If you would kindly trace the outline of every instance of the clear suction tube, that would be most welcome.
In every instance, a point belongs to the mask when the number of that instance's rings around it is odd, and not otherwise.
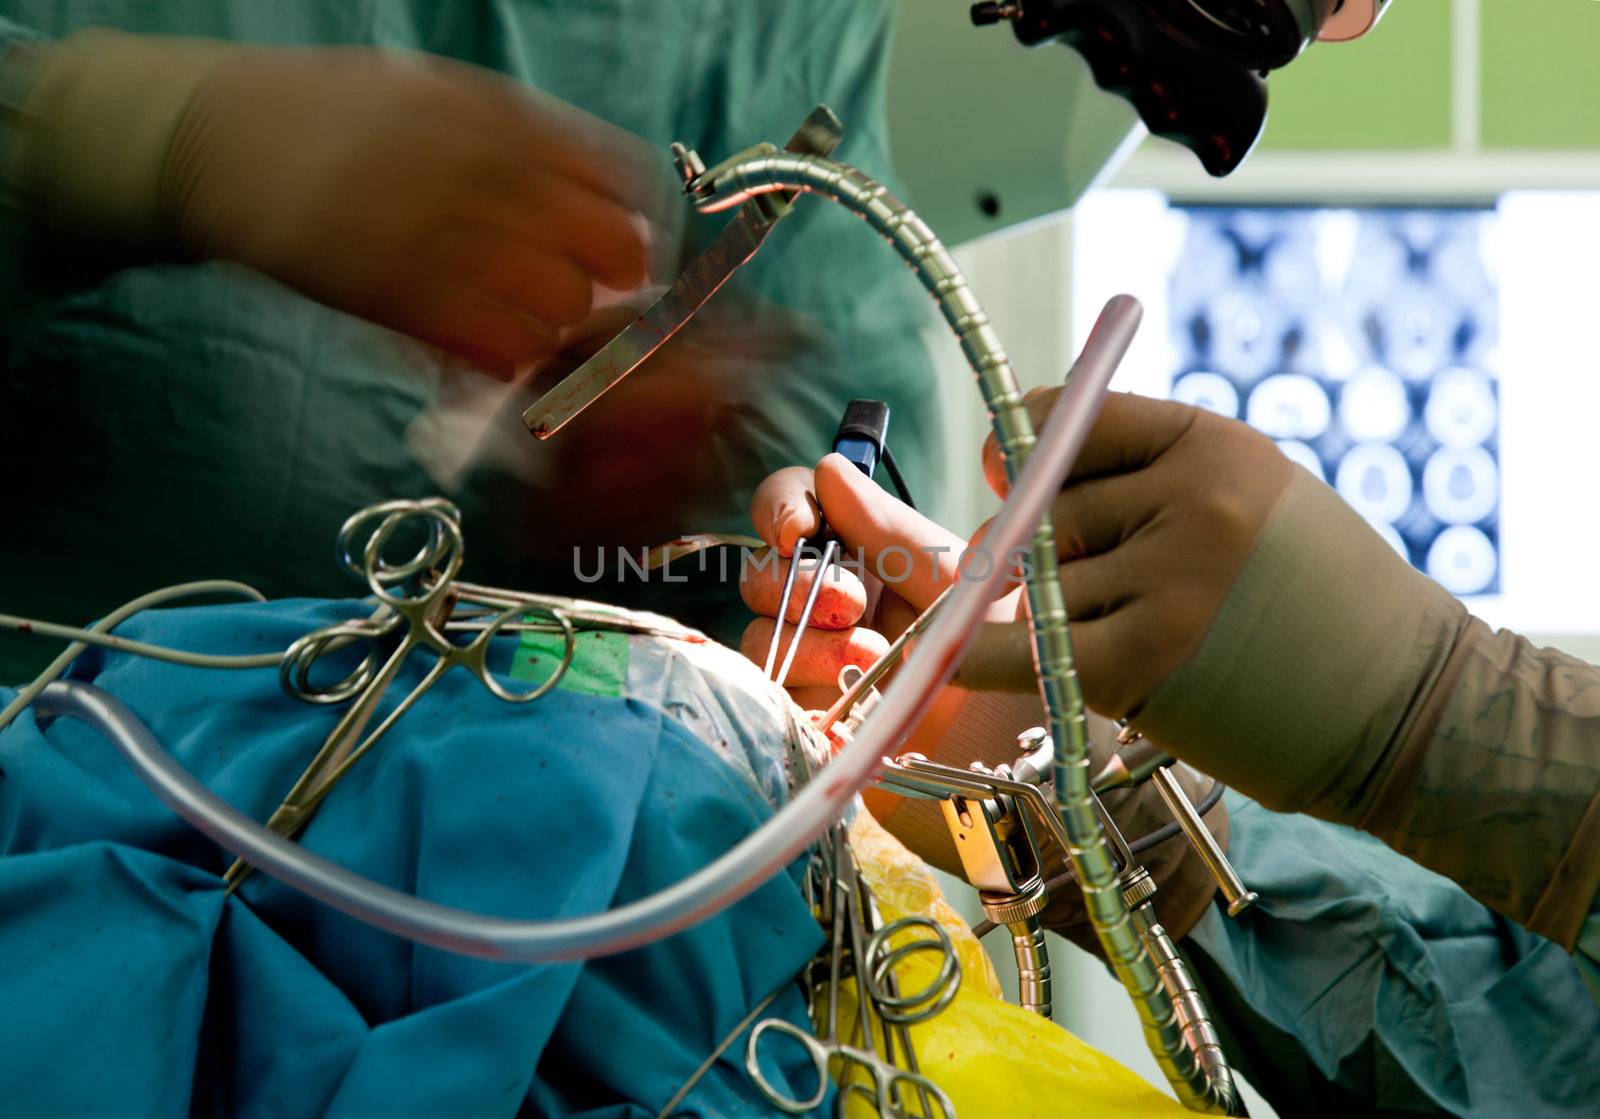
[[[859,736],[779,812],[716,862],[648,898],[595,916],[547,922],[501,919],[438,905],[376,883],[277,835],[221,800],[176,761],[126,705],[98,689],[81,683],[56,683],[35,701],[37,715],[76,717],[100,729],[159,800],[225,849],[310,896],[374,926],[441,949],[485,958],[527,962],[605,955],[661,939],[733,904],[784,868],[836,819],[857,791],[870,780],[882,758],[894,751],[950,674],[1009,572],[996,563],[987,578],[959,584]],[[992,527],[987,543],[1003,556],[1023,545],[1047,510],[1084,439],[1111,376],[1132,335],[1140,312],[1132,299],[1115,304],[1095,332],[1057,404],[1048,434]]]
[[[1054,774],[1058,813],[1072,843],[1068,852],[1093,928],[1112,968],[1129,993],[1139,1015],[1148,1046],[1179,1099],[1191,1109],[1239,1113],[1243,1107],[1228,1069],[1200,1058],[1189,1043],[1183,1022],[1121,895],[1117,869],[1097,813],[1089,786],[1085,712],[1072,652],[1051,524],[1041,519],[1032,540],[1028,598],[1037,669],[1056,751]],[[976,376],[1010,479],[1031,474],[1032,460],[1040,450],[1007,355],[957,264],[929,227],[885,187],[854,168],[817,157],[766,150],[738,155],[690,181],[689,189],[702,213],[728,209],[756,196],[779,191],[804,191],[831,199],[866,221],[900,253],[937,303]],[[1140,314],[1137,302],[1119,295],[1107,305],[1096,330],[1121,322],[1130,336]]]

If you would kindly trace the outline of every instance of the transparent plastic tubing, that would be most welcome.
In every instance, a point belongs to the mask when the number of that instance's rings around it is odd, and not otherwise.
[[[1185,1025],[1121,896],[1116,866],[1092,800],[1089,783],[1085,711],[1074,663],[1050,520],[1042,518],[1033,537],[1027,591],[1040,686],[1056,748],[1054,774],[1058,812],[1072,844],[1068,852],[1095,932],[1112,968],[1133,999],[1149,1047],[1178,1098],[1190,1109],[1232,1113],[1241,1107],[1231,1077],[1215,1075],[1188,1045]],[[713,212],[731,208],[761,194],[797,190],[831,199],[865,221],[895,248],[936,301],[976,376],[1009,477],[1015,482],[1036,450],[1036,437],[1007,354],[958,266],[931,229],[884,186],[852,167],[814,156],[756,150],[725,162],[688,184],[698,211]],[[1124,351],[1142,312],[1136,300],[1118,295],[1106,306],[1095,329],[1115,333]]]
[[[1008,576],[1007,565],[996,563],[987,577],[958,584],[861,733],[782,809],[718,860],[648,898],[597,915],[549,921],[508,920],[442,906],[371,881],[269,830],[220,799],[177,762],[125,704],[96,688],[77,682],[51,684],[33,704],[38,717],[67,716],[83,720],[103,733],[142,781],[170,809],[228,851],[304,893],[369,924],[437,948],[482,958],[526,962],[593,957],[622,951],[666,937],[733,904],[785,868],[834,821],[887,755],[893,753],[947,679]],[[1130,300],[1110,327],[1095,331],[1054,411],[1049,433],[994,522],[987,541],[1001,556],[1023,546],[1048,509],[1083,442],[1138,316]]]

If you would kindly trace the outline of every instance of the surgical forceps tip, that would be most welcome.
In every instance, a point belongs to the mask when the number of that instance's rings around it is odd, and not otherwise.
[[[829,538],[822,551],[800,615],[795,624],[795,631],[775,680],[779,687],[783,686],[790,671],[807,628],[823,582],[838,547],[835,540]],[[797,542],[785,596],[779,606],[779,621],[785,616],[792,593],[793,575],[802,563],[800,542]],[[775,626],[775,643],[778,631]]]
[[[789,604],[792,598],[793,590],[802,554],[807,542],[807,537],[798,537],[791,555],[789,569],[782,589],[763,671],[765,677],[772,678]]]

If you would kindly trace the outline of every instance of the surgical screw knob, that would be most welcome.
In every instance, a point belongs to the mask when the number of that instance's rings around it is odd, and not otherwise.
[[[671,146],[674,162],[687,187],[705,174],[706,166],[697,152],[680,143],[674,142]]]
[[[980,891],[980,901],[989,920],[999,924],[1009,925],[1016,922],[1024,921],[1043,912],[1049,902],[1041,881],[1036,878],[1024,885],[1020,894],[1009,896]]]
[[[1157,894],[1157,888],[1152,877],[1144,867],[1140,867],[1122,883],[1122,892],[1124,903],[1130,911],[1150,901]]]

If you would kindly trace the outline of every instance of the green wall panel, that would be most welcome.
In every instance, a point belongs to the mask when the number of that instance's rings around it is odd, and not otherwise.
[[[1360,150],[1437,149],[1451,146],[1451,21],[1449,0],[1398,0],[1373,34],[1350,44],[1318,44],[1283,71],[1269,77],[1270,107],[1262,150],[1351,149]],[[1560,3],[1600,10],[1595,0],[1484,0],[1488,6],[1504,3],[1508,8]]]
[[[1481,0],[1483,39],[1481,79],[1482,145],[1494,148],[1600,149],[1600,3],[1595,0]]]

